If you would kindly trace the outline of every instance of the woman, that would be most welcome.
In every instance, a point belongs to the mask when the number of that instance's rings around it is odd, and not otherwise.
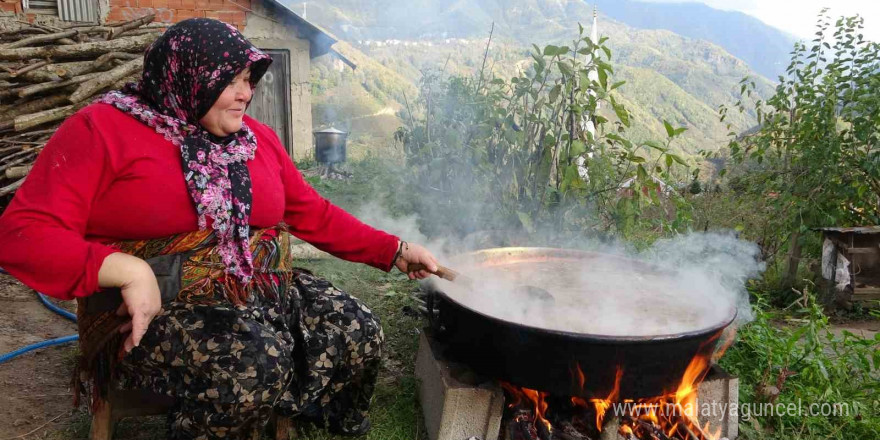
[[[168,420],[171,438],[242,438],[261,428],[271,413],[307,416],[326,424],[334,433],[361,434],[369,428],[367,412],[379,365],[383,335],[378,320],[363,303],[308,272],[291,266],[288,232],[346,260],[365,263],[386,271],[419,262],[436,269],[436,260],[427,250],[367,226],[320,197],[301,177],[272,129],[244,115],[254,88],[272,59],[247,41],[235,28],[215,20],[190,18],[171,27],[146,52],[142,80],[119,91],[110,92],[68,119],[48,142],[27,179],[0,220],[0,265],[32,288],[62,299],[77,298],[81,343],[80,379],[100,395],[111,381],[122,387],[145,387],[177,398]],[[410,278],[425,278],[429,272],[409,272]]]

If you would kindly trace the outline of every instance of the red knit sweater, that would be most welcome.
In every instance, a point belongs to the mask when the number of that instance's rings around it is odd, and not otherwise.
[[[0,266],[27,285],[45,294],[64,299],[90,295],[98,289],[97,275],[105,257],[116,251],[105,243],[121,240],[157,238],[197,230],[197,216],[183,176],[179,149],[149,127],[110,105],[93,103],[65,121],[45,147],[27,178],[0,219]],[[320,196],[303,178],[292,162],[272,129],[246,116],[245,120],[257,137],[258,147],[254,159],[247,163],[252,181],[253,200],[250,221],[252,227],[271,227],[282,221],[289,225],[291,233],[323,250],[346,260],[365,263],[387,271],[396,252],[397,238],[366,225]]]

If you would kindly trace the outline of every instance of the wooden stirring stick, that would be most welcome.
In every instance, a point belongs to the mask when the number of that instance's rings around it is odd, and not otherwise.
[[[459,282],[463,282],[467,284],[471,284],[470,279],[465,276],[463,276],[458,272],[442,265],[437,265],[438,269],[432,273],[424,264],[418,263],[409,263],[407,267],[407,273],[422,270],[424,270],[446,280],[455,282],[457,280]]]

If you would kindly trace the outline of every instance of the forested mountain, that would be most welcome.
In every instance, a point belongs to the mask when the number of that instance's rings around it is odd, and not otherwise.
[[[531,44],[564,44],[577,36],[579,22],[590,30],[593,5],[577,0],[463,0],[450,2],[438,0],[381,0],[368,2],[349,0],[328,0],[306,4],[306,18],[328,29],[345,42],[340,51],[361,61],[358,71],[340,71],[319,63],[313,74],[316,123],[346,124],[345,120],[358,118],[362,129],[370,130],[367,115],[382,116],[389,127],[388,114],[403,108],[403,91],[407,91],[410,100],[415,99],[416,85],[424,71],[444,69],[448,74],[474,74],[480,68],[490,28],[495,24],[487,67],[493,75],[504,76],[529,65]],[[629,1],[599,0],[599,34],[608,37],[618,80],[627,80],[620,93],[635,115],[636,137],[663,137],[662,119],[690,128],[678,146],[687,153],[721,144],[728,133],[717,117],[718,105],[735,103],[739,92],[738,81],[747,75],[754,78],[763,92],[771,91],[771,82],[744,61],[751,58],[767,74],[785,59],[778,53],[791,42],[784,34],[742,14],[720,11],[697,4],[645,4]],[[744,129],[755,123],[749,116],[731,115],[735,128]],[[303,2],[290,2],[289,7],[301,14]],[[679,11],[673,15],[658,11]],[[761,43],[748,39],[754,35]],[[669,16],[665,23],[660,17]]]

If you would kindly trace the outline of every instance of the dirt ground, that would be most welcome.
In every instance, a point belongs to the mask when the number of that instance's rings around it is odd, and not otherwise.
[[[53,437],[68,426],[78,415],[73,410],[71,389],[69,385],[75,354],[75,342],[63,345],[41,349],[15,358],[0,365],[0,439],[25,438],[29,439]],[[4,354],[27,345],[49,339],[76,334],[76,325],[45,308],[38,300],[33,292],[8,275],[0,274],[0,354]],[[69,309],[73,303],[61,304]]]
[[[859,337],[866,339],[873,339],[877,333],[880,333],[880,321],[874,320],[866,320],[862,321],[854,321],[837,324],[832,324],[832,332],[838,337],[842,337],[844,331],[848,331]]]

